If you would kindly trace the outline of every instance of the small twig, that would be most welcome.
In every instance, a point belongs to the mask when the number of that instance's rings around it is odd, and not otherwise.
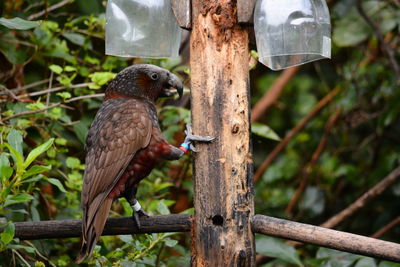
[[[332,114],[325,127],[325,132],[313,154],[311,159],[303,169],[301,172],[301,179],[300,184],[295,193],[293,197],[285,210],[286,214],[290,214],[295,205],[300,198],[302,194],[308,183],[308,176],[311,172],[318,159],[324,150],[327,143],[329,134],[330,134],[331,130],[340,116],[341,112],[341,109],[339,109],[334,113]]]
[[[387,232],[389,231],[399,224],[400,224],[400,216],[399,216],[393,220],[376,232],[372,235],[371,236],[371,237],[376,238],[378,238],[383,235]]]
[[[400,68],[397,62],[396,58],[395,53],[384,40],[384,37],[377,24],[375,24],[365,11],[362,5],[362,1],[361,0],[357,0],[356,5],[357,8],[360,14],[367,23],[372,29],[382,45],[384,50],[389,58],[390,63],[394,72],[395,72],[397,79],[398,84],[400,81]]]
[[[299,69],[300,67],[296,66],[291,68],[285,69],[275,81],[269,89],[256,104],[252,109],[251,118],[252,121],[258,121],[262,115],[266,113],[266,112],[271,106],[279,97],[283,91],[288,82],[292,79]]]
[[[27,7],[22,11],[25,13],[29,11],[29,10],[33,8],[38,7],[44,4],[42,1],[41,2],[35,3],[32,4]]]
[[[17,250],[13,249],[12,248],[12,252],[16,254],[21,260],[25,265],[26,263],[26,266],[31,266],[23,257]]]
[[[340,87],[337,87],[329,93],[322,99],[318,103],[297,125],[293,128],[268,156],[260,166],[257,170],[254,177],[256,183],[264,172],[276,158],[279,154],[286,146],[292,138],[298,134],[306,125],[309,121],[317,115],[327,104],[331,102],[334,98],[340,91]]]
[[[400,176],[400,166],[399,166],[394,170],[381,181],[372,188],[365,193],[348,207],[336,215],[332,217],[319,226],[327,228],[333,228],[346,219],[358,211],[362,208],[369,202],[380,194],[397,180]]]
[[[37,13],[33,14],[28,17],[28,20],[33,20],[42,16],[47,13],[73,2],[70,0],[64,0],[60,2],[41,11]]]
[[[16,117],[33,114],[40,113],[52,108],[63,105],[63,103],[59,102],[60,103],[55,103],[42,109],[36,110],[26,111],[12,115],[1,120],[0,122],[3,122],[12,119]],[[100,97],[104,96],[104,94],[94,94],[92,95],[88,95],[75,97],[65,101],[65,103],[70,103],[78,100],[91,98]]]
[[[55,72],[51,71],[49,80],[49,84],[48,89],[51,89],[52,87],[53,77],[54,73]],[[51,92],[48,92],[46,96],[46,106],[48,106],[50,101],[50,96]],[[47,113],[47,111],[44,112]]]
[[[47,79],[43,80],[31,83],[31,84],[26,85],[22,87],[17,88],[9,89],[11,91],[15,94],[21,91],[35,87],[39,85],[47,83],[49,80],[50,79]]]
[[[86,95],[80,96],[69,99],[64,102],[68,103],[76,101],[83,99],[95,98],[100,97],[104,97],[104,93],[98,93],[100,94]]]
[[[95,83],[91,82],[87,82],[89,83],[84,83],[67,86],[63,86],[52,88],[47,89],[35,92],[22,95],[18,96],[18,98],[20,98],[36,96],[45,94],[60,91],[69,88],[78,88],[87,87]]]
[[[13,99],[18,101],[18,97],[9,89],[2,85],[0,85],[0,87],[6,91],[6,93],[10,95]]]
[[[24,242],[26,243],[32,247],[36,249],[35,253],[38,254],[39,258],[40,257],[49,263],[49,265],[51,265],[53,267],[58,267],[50,261],[50,260],[40,253],[38,249],[34,246],[34,244],[29,241],[25,240]]]

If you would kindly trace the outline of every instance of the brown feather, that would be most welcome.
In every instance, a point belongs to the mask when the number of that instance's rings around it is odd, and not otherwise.
[[[82,194],[82,204],[84,211],[82,231],[83,243],[80,255],[78,259],[81,261],[91,254],[103,230],[105,222],[109,212],[112,201],[108,196],[111,191],[118,181],[129,163],[137,152],[141,149],[147,147],[150,141],[153,125],[150,115],[152,110],[151,104],[146,101],[129,98],[122,99],[112,99],[104,102],[97,114],[89,132],[89,138],[92,144],[87,144],[86,168],[84,178]],[[114,114],[122,114],[124,119],[119,118],[122,116]]]

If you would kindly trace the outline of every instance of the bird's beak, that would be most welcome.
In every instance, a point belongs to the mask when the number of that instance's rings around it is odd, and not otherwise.
[[[180,79],[175,75],[171,73],[169,75],[168,86],[171,88],[175,88],[177,91],[180,99],[182,97],[183,93],[183,85]],[[173,90],[172,92],[169,88],[164,90],[164,96],[170,96],[174,94]]]

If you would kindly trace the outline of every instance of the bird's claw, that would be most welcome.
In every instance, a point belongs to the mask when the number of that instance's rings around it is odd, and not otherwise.
[[[134,223],[138,230],[141,226],[140,221],[140,217],[149,217],[149,216],[143,209],[140,204],[136,199],[137,198],[133,198],[130,203],[131,203],[133,209],[132,218]]]
[[[146,217],[146,218],[150,216],[142,209],[138,211],[134,211],[132,215],[132,218],[134,223],[138,230],[139,229],[141,228],[140,219],[142,217]]]
[[[210,142],[214,140],[216,138],[209,136],[203,136],[193,135],[192,132],[191,125],[189,122],[186,126],[186,130],[185,131],[186,137],[184,141],[184,143],[190,144],[189,145],[189,147],[191,151],[196,152],[198,152],[193,144],[194,141],[199,142]]]

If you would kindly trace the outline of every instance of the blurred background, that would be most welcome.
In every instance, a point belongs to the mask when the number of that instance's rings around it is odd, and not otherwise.
[[[376,193],[369,194],[367,200],[345,217],[339,214],[398,167],[400,154],[400,2],[396,0],[330,0],[329,5],[332,27],[332,59],[319,61],[275,73],[258,62],[254,38],[250,45],[249,63],[251,82],[252,127],[255,179],[255,208],[257,213],[345,231],[400,243],[400,183],[396,175]],[[184,80],[186,95],[181,101],[167,100],[158,103],[160,120],[164,135],[171,144],[179,145],[184,137],[184,126],[190,119],[189,101],[190,83],[188,32],[183,33],[180,58],[156,60],[105,56],[105,1],[67,0],[2,0],[0,6],[0,223],[7,228],[0,236],[0,265],[5,266],[73,266],[80,244],[79,239],[23,241],[14,238],[13,222],[81,218],[80,195],[84,165],[83,147],[88,129],[102,101],[102,94],[109,81],[123,68],[136,63],[152,63],[172,71]],[[96,248],[93,258],[85,263],[91,266],[190,266],[190,234],[150,234],[146,235],[103,237]],[[191,155],[187,155],[179,161],[163,164],[141,183],[138,195],[144,209],[151,214],[192,213]],[[260,236],[256,239],[258,264],[264,266],[400,266],[397,264],[308,245],[303,246],[278,239]],[[114,202],[111,216],[130,216],[132,211],[125,199]],[[339,213],[334,222],[328,220]]]

